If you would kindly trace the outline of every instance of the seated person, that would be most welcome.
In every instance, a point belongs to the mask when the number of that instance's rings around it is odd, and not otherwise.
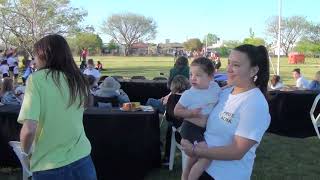
[[[1,90],[0,95],[1,93],[1,103],[11,105],[20,105],[21,103],[21,102],[16,96],[14,92],[13,81],[11,78],[7,77],[5,78],[4,78],[2,83]]]
[[[96,79],[96,81],[97,83],[100,77],[101,76],[99,71],[94,68],[94,66],[95,68],[94,63],[92,59],[89,59],[87,64],[87,68],[84,70],[83,74],[88,75],[93,75]]]
[[[84,71],[87,67],[86,61],[81,61],[80,67],[80,71],[83,72],[84,72]]]
[[[26,86],[24,85],[20,85],[16,87],[14,93],[15,91],[15,94],[19,99],[22,103],[23,100]]]
[[[172,93],[169,93],[169,94],[165,96],[160,98],[161,99],[148,98],[147,103],[146,101],[146,106],[151,106],[156,109],[157,109],[159,113],[164,114],[165,110],[165,106],[167,102],[167,100],[169,96]]]
[[[293,78],[296,80],[296,88],[301,89],[307,89],[309,86],[309,81],[302,76],[300,72],[300,68],[297,68],[293,70],[292,73]]]
[[[88,105],[86,106],[91,107],[95,106],[94,105],[94,93],[97,89],[97,87],[95,81],[95,77],[91,75],[85,75],[86,78],[88,82],[90,89],[88,100]]]
[[[115,95],[118,99],[121,106],[124,103],[130,102],[130,100],[127,94],[121,89],[120,90],[121,86],[120,83],[116,81],[113,77],[108,77],[104,79],[104,80],[100,85],[98,91],[97,89],[93,96],[106,97],[115,97]]]
[[[190,85],[189,80],[182,75],[178,75],[173,78],[173,79],[171,83],[171,87],[170,88],[171,92],[168,98],[166,107],[166,111],[167,129],[166,135],[165,150],[164,157],[162,161],[163,161],[163,165],[168,165],[170,153],[171,143],[172,130],[172,126],[176,127],[174,128],[179,128],[183,122],[181,118],[176,117],[174,114],[174,109],[181,96],[184,91],[190,88]],[[180,137],[180,135],[176,133],[176,137]],[[180,144],[180,139],[179,142]]]
[[[100,61],[97,61],[96,69],[99,71],[103,70],[103,67]]]
[[[319,91],[320,89],[320,71],[318,71],[318,73],[317,71],[314,79],[310,84],[308,88],[310,90],[315,90]]]
[[[22,80],[24,85],[26,85],[26,81],[27,79],[30,75],[31,74],[36,70],[35,67],[35,62],[33,59],[29,64],[25,70],[24,74],[22,76]]]
[[[278,90],[284,87],[283,86],[283,85],[281,81],[280,80],[280,76],[276,75],[273,75],[271,80],[270,81],[270,88],[274,90]]]

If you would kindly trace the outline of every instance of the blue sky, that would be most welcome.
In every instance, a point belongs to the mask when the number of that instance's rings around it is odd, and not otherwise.
[[[188,38],[199,38],[202,40],[206,33],[211,33],[215,34],[223,40],[242,40],[249,36],[249,28],[251,27],[257,37],[267,38],[265,31],[267,19],[271,16],[278,15],[278,0],[187,0],[71,0],[72,7],[80,7],[88,11],[88,15],[85,19],[84,24],[93,25],[104,41],[107,42],[111,39],[107,35],[103,35],[100,31],[103,21],[113,14],[118,13],[131,12],[140,14],[152,18],[156,21],[158,26],[156,39],[149,42],[162,43],[168,38],[172,42],[183,42]],[[316,23],[320,23],[320,15],[319,10],[320,4],[320,0],[282,0],[282,16],[287,17],[295,15],[305,16],[308,20]]]

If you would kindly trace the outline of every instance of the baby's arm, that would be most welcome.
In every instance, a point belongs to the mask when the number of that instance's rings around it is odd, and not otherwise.
[[[201,114],[201,108],[192,109],[188,109],[180,104],[181,103],[177,103],[174,110],[174,115],[178,117],[184,118],[184,120],[186,120],[196,125],[201,127],[205,127],[206,125],[207,120],[208,116],[205,116]]]

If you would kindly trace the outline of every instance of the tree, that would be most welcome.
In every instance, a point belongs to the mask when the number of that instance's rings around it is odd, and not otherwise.
[[[5,49],[8,49],[9,47],[10,41],[12,41],[13,35],[10,31],[3,26],[0,25],[0,38],[3,43],[4,43],[5,47]]]
[[[217,35],[209,33],[206,35],[205,35],[202,43],[205,44],[207,44],[209,46],[213,44],[215,44],[220,40]]]
[[[314,41],[307,39],[309,38],[303,38],[298,42],[297,42],[296,46],[294,48],[295,51],[302,52],[305,54],[310,56],[316,54],[320,52],[320,44],[318,43],[312,42]]]
[[[118,49],[119,47],[116,43],[114,39],[110,40],[110,41],[107,47],[109,51],[110,51],[112,55],[114,54],[114,50]]]
[[[320,24],[310,24],[308,28],[307,32],[305,36],[305,39],[307,39],[313,43],[318,44],[320,44]]]
[[[251,27],[249,30],[249,38],[245,38],[243,42],[243,44],[249,44],[257,46],[261,45],[265,45],[265,43],[264,39],[256,37],[255,38],[255,34],[252,29]]]
[[[110,36],[118,43],[125,47],[125,54],[123,55],[128,55],[133,44],[139,41],[144,41],[142,42],[148,41],[155,38],[157,26],[155,21],[151,18],[136,14],[130,13],[126,13],[122,14],[114,14],[107,19],[103,24],[102,31]]]
[[[311,56],[312,55],[319,54],[320,50],[320,24],[311,24],[311,22],[306,33],[304,37],[300,39],[300,40],[296,45],[294,49],[297,51],[302,52],[306,54]]]
[[[305,33],[309,26],[309,24],[305,17],[297,16],[294,16],[286,18],[282,18],[281,23],[282,24],[281,31],[281,43],[280,41],[281,48],[285,53],[287,55],[292,47],[300,37],[302,37]],[[272,17],[268,20],[267,25],[267,34],[273,38],[275,40],[279,39],[278,38],[278,17]]]
[[[73,53],[80,54],[80,52],[82,49],[83,48],[88,48],[90,54],[96,54],[100,53],[102,48],[103,44],[102,40],[99,35],[93,33],[85,32],[79,32],[81,33],[77,33],[75,36],[71,37],[68,38],[68,42],[71,48]]]
[[[183,45],[185,48],[186,49],[190,51],[199,50],[201,50],[202,46],[202,44],[200,40],[201,39],[195,38],[191,39],[189,39],[189,40],[183,43]]]
[[[229,41],[224,41],[224,46],[230,49],[232,49],[242,44],[244,44],[237,40],[227,40]]]
[[[265,43],[264,39],[260,38],[245,38],[243,42],[243,44],[249,44],[257,46],[261,45],[265,45]]]
[[[0,27],[6,29],[12,34],[13,38],[11,38],[10,44],[15,46],[24,50],[31,55],[32,55],[33,44],[42,37],[48,34],[55,33],[65,35],[78,29],[78,23],[82,21],[84,16],[88,15],[84,10],[76,8],[71,8],[69,0],[4,0],[0,2],[1,9],[0,12],[0,21],[1,19]]]

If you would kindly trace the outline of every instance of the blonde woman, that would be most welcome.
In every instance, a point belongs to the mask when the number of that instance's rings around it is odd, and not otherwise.
[[[316,72],[314,80],[309,84],[309,88],[307,89],[312,90],[320,90],[320,71],[319,71],[317,72]]]

